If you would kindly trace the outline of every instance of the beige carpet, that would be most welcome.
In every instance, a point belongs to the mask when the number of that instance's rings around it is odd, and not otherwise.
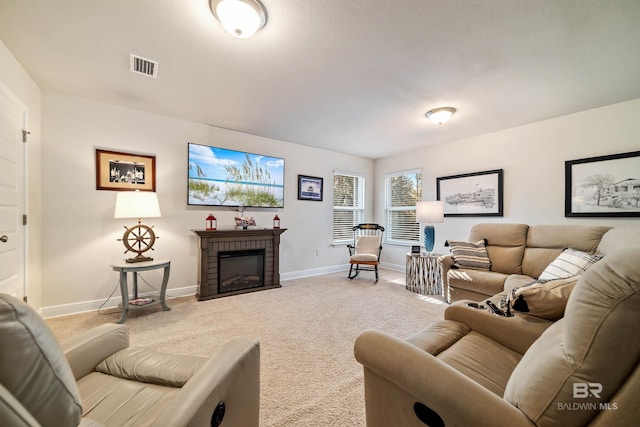
[[[171,311],[163,312],[158,306],[132,312],[127,320],[132,346],[147,346],[170,353],[204,356],[211,355],[232,337],[249,337],[259,339],[261,347],[261,426],[365,426],[362,367],[353,357],[353,342],[364,329],[378,329],[403,338],[421,329],[431,322],[441,319],[445,306],[440,298],[416,294],[404,289],[404,273],[382,270],[378,284],[373,283],[373,273],[365,272],[352,281],[345,278],[347,272],[285,281],[281,288],[199,302],[193,296],[168,300]],[[110,314],[89,313],[52,319],[47,321],[59,338],[63,341],[79,331],[101,324],[118,320],[119,314],[112,310]]]

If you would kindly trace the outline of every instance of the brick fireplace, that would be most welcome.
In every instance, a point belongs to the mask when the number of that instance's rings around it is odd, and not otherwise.
[[[196,295],[198,300],[204,300],[243,293],[280,287],[279,260],[279,252],[280,236],[286,229],[230,229],[213,231],[193,230],[199,237],[200,255],[198,259],[198,291]]]

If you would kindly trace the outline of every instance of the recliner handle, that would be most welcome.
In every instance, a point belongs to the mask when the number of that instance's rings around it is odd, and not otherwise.
[[[434,411],[425,405],[417,401],[414,405],[414,412],[419,420],[430,427],[445,427],[445,424],[441,417]]]
[[[221,401],[222,402],[219,402],[214,411],[212,415],[211,422],[211,426],[214,427],[218,427],[222,422],[225,414],[226,408],[225,403]]]

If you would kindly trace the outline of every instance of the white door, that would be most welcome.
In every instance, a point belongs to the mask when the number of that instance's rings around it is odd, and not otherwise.
[[[25,178],[25,149],[23,141],[23,128],[25,124],[26,113],[25,109],[4,87],[0,86],[0,292],[13,295],[21,299],[26,296],[25,265],[25,242],[26,228],[23,224],[23,215],[25,211]]]

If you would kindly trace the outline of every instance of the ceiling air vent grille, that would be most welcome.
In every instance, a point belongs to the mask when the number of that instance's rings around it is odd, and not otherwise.
[[[130,54],[130,70],[135,73],[142,74],[146,76],[157,78],[158,62],[132,54]]]

